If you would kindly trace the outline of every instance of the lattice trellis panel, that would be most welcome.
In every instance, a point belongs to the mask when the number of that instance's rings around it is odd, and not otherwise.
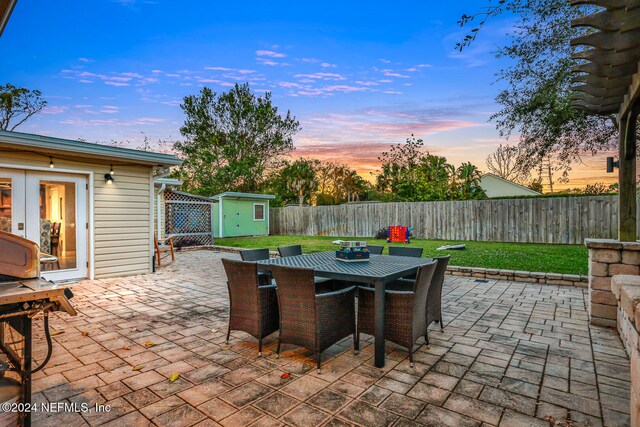
[[[207,245],[213,244],[212,231],[212,221],[213,203],[204,198],[190,195],[183,193],[165,192],[165,234],[173,238],[174,245],[180,247],[184,246]]]

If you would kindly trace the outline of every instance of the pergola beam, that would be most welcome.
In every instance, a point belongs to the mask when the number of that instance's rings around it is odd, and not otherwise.
[[[591,62],[586,62],[584,63],[573,66],[571,71],[575,73],[587,73],[590,75],[597,77],[605,77],[609,79],[614,78],[625,77],[627,78],[636,71],[636,66],[632,63],[621,65],[616,67],[612,67]]]
[[[631,8],[640,7],[640,0],[571,0],[571,6],[582,5],[593,5],[603,7],[608,9],[612,9]]]
[[[571,46],[585,45],[600,49],[611,49],[614,45],[617,52],[630,49],[637,49],[638,40],[640,37],[640,30],[637,29],[632,31],[628,31],[623,33],[615,32],[596,32],[577,37],[571,40]]]
[[[572,46],[587,46],[591,48],[575,52],[571,58],[586,61],[573,67],[571,71],[583,74],[573,77],[572,82],[581,83],[573,87],[574,91],[572,105],[592,114],[616,114],[619,127],[619,240],[624,241],[637,241],[636,162],[637,119],[640,111],[640,0],[571,0],[572,5],[588,4],[602,7],[606,10],[577,18],[570,23],[574,27],[586,26],[598,30],[575,38],[571,42]]]
[[[626,8],[608,9],[602,12],[584,16],[577,18],[571,21],[572,27],[587,26],[606,32],[621,32],[630,31],[639,28],[640,24],[640,8],[635,8],[630,10]]]
[[[627,49],[622,51],[594,48],[596,49],[583,50],[572,54],[572,59],[581,59],[590,61],[597,64],[605,65],[610,67],[614,67],[622,65],[636,63],[640,57],[640,53],[635,49]]]
[[[15,7],[17,0],[0,0],[0,36],[1,36],[8,22],[12,12]]]
[[[628,92],[624,97],[618,113],[618,117],[622,117],[628,114],[633,106],[639,102],[640,98],[640,61],[637,66],[637,72],[632,76],[632,81],[629,87]]]

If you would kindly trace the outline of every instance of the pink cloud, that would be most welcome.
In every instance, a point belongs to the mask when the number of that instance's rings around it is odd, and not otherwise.
[[[158,118],[148,118],[144,117],[127,121],[118,119],[95,119],[87,120],[69,119],[58,122],[66,125],[79,126],[136,126],[154,124],[160,123],[165,120]]]

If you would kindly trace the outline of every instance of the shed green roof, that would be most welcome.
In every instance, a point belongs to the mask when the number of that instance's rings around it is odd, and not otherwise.
[[[236,198],[240,199],[244,198],[249,199],[265,199],[270,200],[275,198],[275,195],[265,194],[250,193],[238,192],[226,192],[215,195],[211,198],[218,200],[222,197],[229,198]]]

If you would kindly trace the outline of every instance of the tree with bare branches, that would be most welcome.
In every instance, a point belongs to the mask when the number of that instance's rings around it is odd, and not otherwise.
[[[519,146],[513,145],[504,145],[500,144],[498,148],[486,158],[486,162],[488,170],[495,175],[507,180],[515,182],[524,185],[530,177],[530,170],[522,162],[523,151]]]
[[[0,85],[0,129],[12,131],[35,114],[39,113],[48,103],[44,100],[40,91],[17,87],[8,83],[5,85]]]

